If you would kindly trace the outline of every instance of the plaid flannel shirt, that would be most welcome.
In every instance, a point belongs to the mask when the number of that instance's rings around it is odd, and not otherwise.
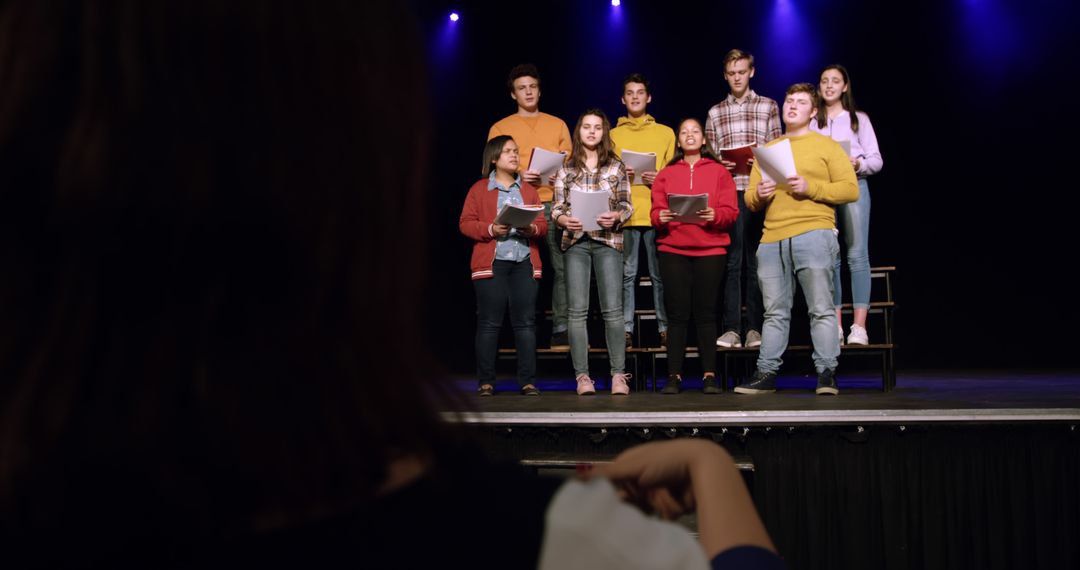
[[[620,212],[619,219],[612,228],[585,232],[571,232],[563,228],[561,248],[564,252],[586,235],[617,250],[622,252],[622,226],[630,217],[633,211],[630,195],[630,185],[623,162],[613,156],[607,165],[591,172],[584,169],[561,167],[556,176],[551,216],[552,221],[564,214],[573,216],[570,201],[571,190],[586,192],[608,192],[610,210]]]
[[[777,103],[769,98],[758,95],[751,89],[742,103],[737,102],[733,95],[729,94],[727,98],[710,109],[706,123],[706,138],[711,150],[719,158],[721,153],[719,149],[744,146],[756,143],[759,147],[781,135],[779,112]],[[749,175],[741,174],[733,174],[737,190],[741,192],[747,190]]]

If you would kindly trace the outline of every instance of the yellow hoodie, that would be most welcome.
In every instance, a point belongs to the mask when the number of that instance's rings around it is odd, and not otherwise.
[[[644,153],[652,152],[656,154],[656,171],[661,170],[670,160],[674,154],[676,137],[672,129],[656,122],[650,114],[639,118],[619,117],[616,127],[612,129],[610,135],[617,154],[620,158],[623,149]],[[643,184],[631,185],[631,199],[634,213],[624,226],[651,226],[650,214],[651,204],[651,189]]]

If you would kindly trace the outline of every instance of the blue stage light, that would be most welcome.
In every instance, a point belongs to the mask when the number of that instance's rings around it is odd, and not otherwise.
[[[450,21],[456,22],[459,20],[459,16],[457,12],[452,12],[449,17]]]
[[[611,0],[611,4],[613,7],[617,7],[621,5],[621,0]]]

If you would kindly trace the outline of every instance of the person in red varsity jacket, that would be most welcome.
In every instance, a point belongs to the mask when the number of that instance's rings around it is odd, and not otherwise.
[[[535,307],[541,264],[538,247],[540,236],[546,235],[547,223],[540,209],[530,223],[517,227],[494,222],[503,207],[542,204],[535,188],[522,180],[518,172],[519,148],[511,136],[501,135],[491,139],[485,147],[482,172],[484,177],[472,186],[465,200],[459,223],[460,231],[474,241],[471,263],[472,276],[477,300],[477,326],[475,344],[479,393],[482,397],[494,395],[496,359],[499,335],[508,303],[514,333],[517,358],[517,379],[523,395],[540,395],[535,383],[536,358]]]
[[[705,393],[720,393],[716,378],[716,326],[717,292],[724,280],[727,248],[731,242],[728,231],[738,216],[735,183],[730,173],[713,155],[706,145],[702,124],[697,119],[686,119],[680,123],[677,133],[677,148],[671,162],[657,175],[652,188],[651,221],[658,229],[657,239],[660,270],[664,285],[664,301],[668,316],[668,346],[669,379],[662,392],[666,394],[677,394],[680,390],[687,337],[687,324],[692,314],[695,320]],[[681,214],[671,208],[672,195],[705,195],[705,208]]]

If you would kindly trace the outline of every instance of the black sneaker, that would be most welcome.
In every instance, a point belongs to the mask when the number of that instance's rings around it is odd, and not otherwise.
[[[662,394],[671,395],[680,393],[681,380],[681,376],[676,374],[670,376],[664,387],[661,391]]]
[[[835,377],[835,369],[828,369],[818,374],[817,385],[815,392],[818,395],[837,395],[839,391],[838,390]]]
[[[708,375],[703,377],[703,393],[708,394],[717,394],[721,393],[721,390],[716,379],[715,375]]]
[[[568,331],[563,331],[561,332],[553,333],[550,342],[550,348],[555,349],[569,349]]]
[[[756,370],[752,377],[746,382],[734,389],[735,393],[746,394],[755,394],[772,393],[776,391],[776,373],[764,372],[760,370]]]
[[[520,389],[520,394],[527,396],[540,396],[540,391],[536,386],[532,384],[528,384]]]

